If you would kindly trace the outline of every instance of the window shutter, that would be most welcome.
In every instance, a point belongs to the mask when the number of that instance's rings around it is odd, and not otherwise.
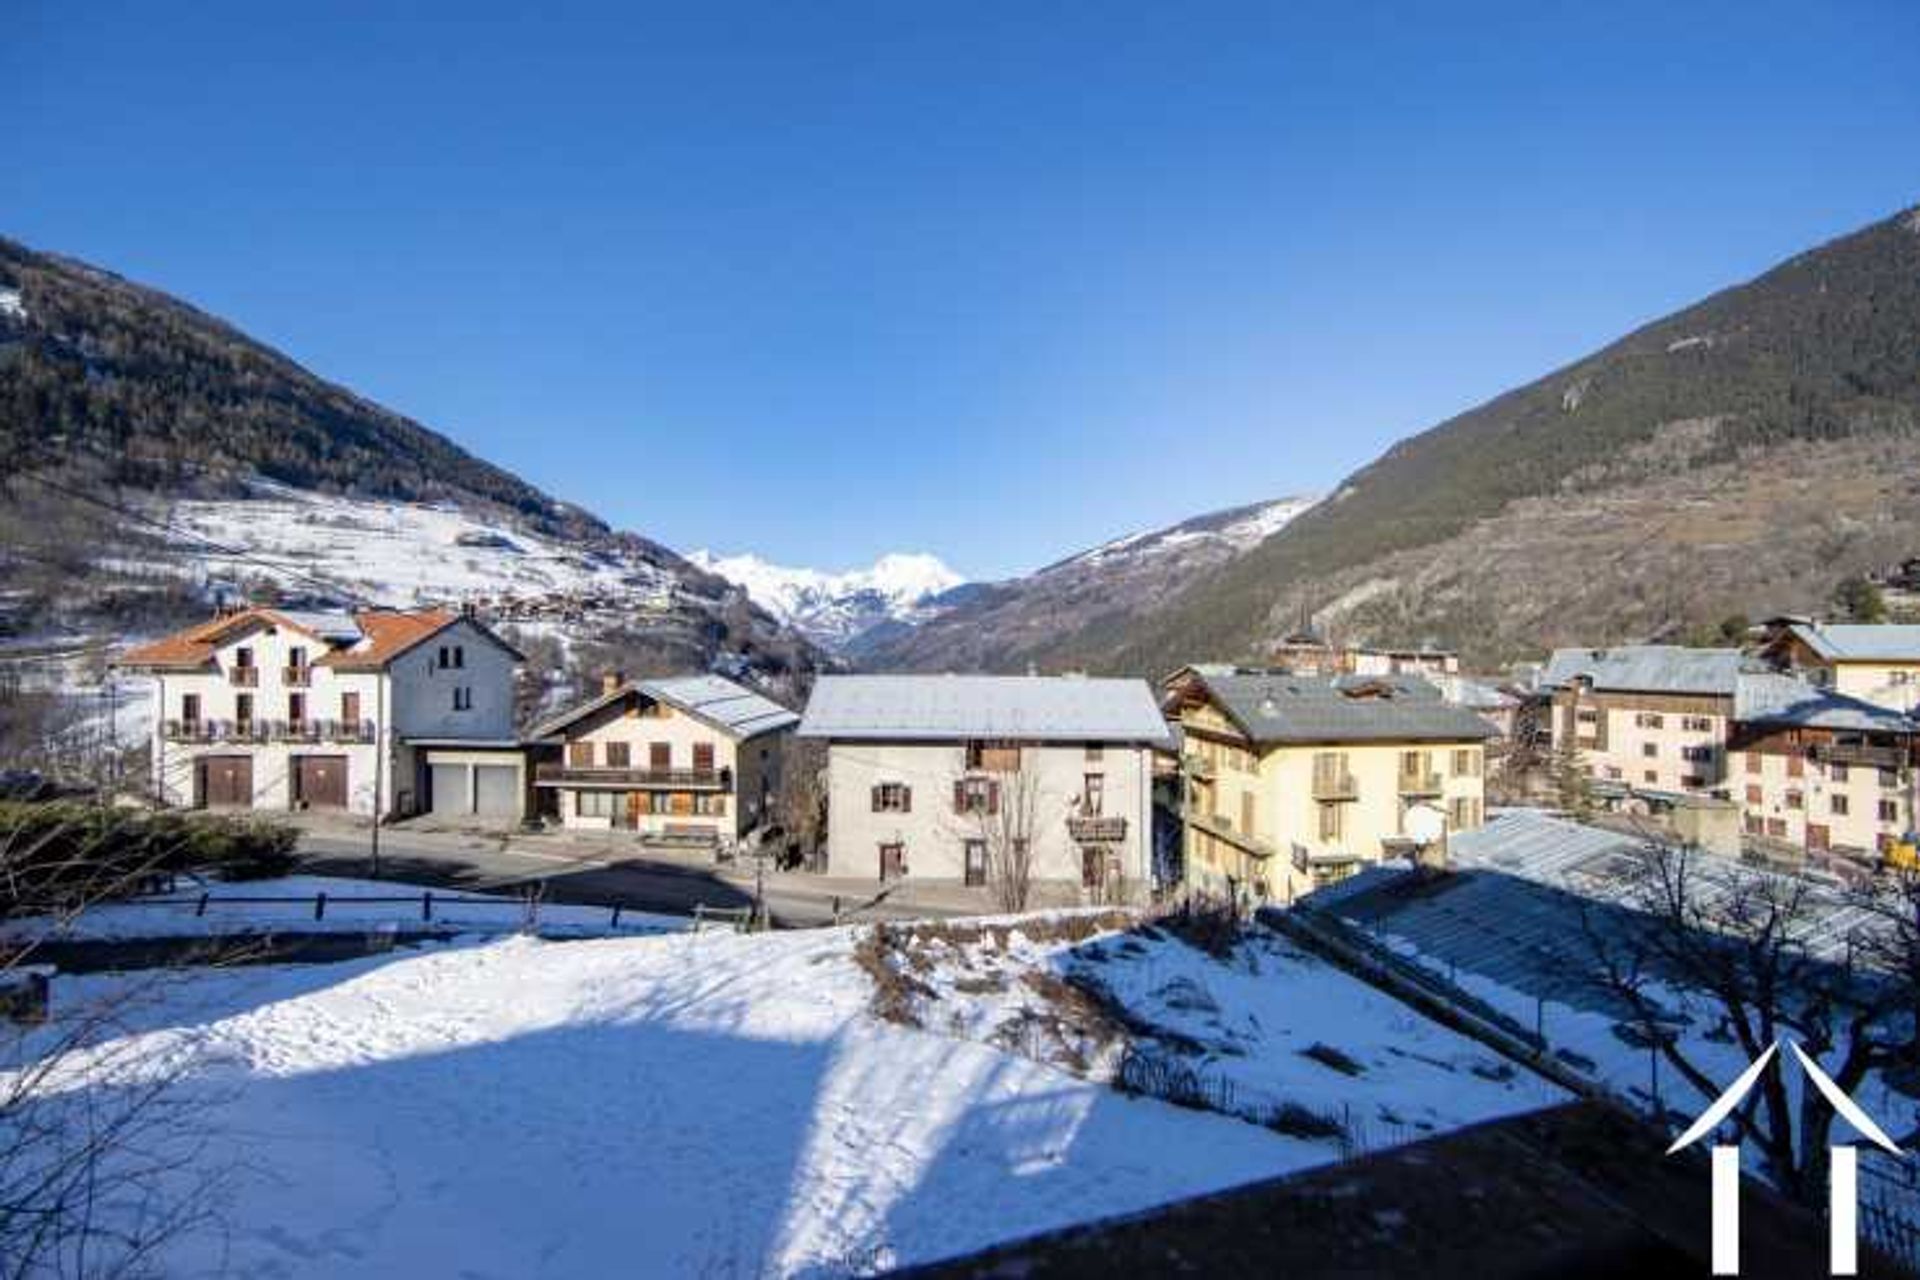
[[[987,814],[992,815],[999,813],[1000,791],[1000,784],[996,779],[988,782],[987,799]]]
[[[903,785],[901,788],[901,811],[907,813],[912,812],[912,790],[910,786]]]
[[[870,812],[880,812],[882,807],[880,786],[876,784],[870,790]]]
[[[953,787],[953,806],[956,813],[963,814],[967,812],[966,795],[966,788],[963,780],[955,780]]]

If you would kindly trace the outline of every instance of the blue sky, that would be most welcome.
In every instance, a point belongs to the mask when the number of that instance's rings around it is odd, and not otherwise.
[[[892,550],[933,550],[970,576],[1016,573],[1117,534],[1231,504],[1329,487],[1390,444],[1688,301],[1920,198],[1920,5],[1454,5],[882,4],[423,6],[69,5],[16,0],[0,23],[0,233],[85,258],[178,294],[609,520],[668,542],[840,569]]]

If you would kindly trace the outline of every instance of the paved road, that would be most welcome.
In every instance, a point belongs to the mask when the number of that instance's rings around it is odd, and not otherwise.
[[[384,878],[478,891],[512,892],[542,882],[548,901],[594,905],[621,905],[668,914],[691,915],[696,905],[737,908],[753,902],[754,884],[750,862],[738,871],[643,857],[630,842],[571,844],[546,837],[415,832],[402,827],[381,830],[381,874]],[[298,846],[308,873],[364,877],[372,874],[368,830],[306,829]],[[776,926],[807,927],[833,922],[836,895],[833,886],[806,883],[803,876],[773,875],[766,888],[767,908]],[[861,913],[859,919],[918,917],[959,912],[921,904],[897,906],[886,903]],[[845,908],[870,899],[871,889],[842,886],[839,898]]]

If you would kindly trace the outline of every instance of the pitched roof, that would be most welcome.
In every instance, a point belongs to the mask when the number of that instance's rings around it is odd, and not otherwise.
[[[1434,685],[1412,674],[1333,677],[1239,671],[1227,673],[1198,668],[1193,673],[1213,701],[1257,744],[1280,743],[1431,741],[1479,741],[1495,735],[1494,726],[1468,709],[1445,702]]]
[[[329,646],[329,651],[313,661],[338,670],[377,670],[420,643],[466,616],[448,608],[410,611],[372,610],[359,612],[285,611],[257,606],[222,615],[124,653],[119,664],[127,669],[194,670],[209,666],[221,644],[253,627],[278,626],[301,632]],[[523,656],[487,628],[468,617],[474,628],[517,659]]]
[[[363,638],[357,644],[320,658],[316,665],[325,665],[341,670],[377,670],[397,657],[459,620],[463,616],[456,611],[444,609],[428,609],[419,611],[368,611],[357,615]]]
[[[1557,649],[1540,675],[1540,685],[1557,689],[1584,675],[1596,689],[1638,692],[1734,695],[1739,674],[1749,663],[1738,649],[1701,649],[1664,645],[1646,645],[1599,649]]]
[[[1838,662],[1920,662],[1920,625],[1886,625],[1852,624],[1818,625],[1796,624],[1789,629],[1823,659]]]
[[[801,719],[796,713],[747,688],[717,675],[696,674],[625,682],[613,690],[538,723],[526,735],[531,739],[552,738],[584,719],[635,694],[671,705],[706,721],[741,740],[791,726]]]
[[[1831,729],[1899,733],[1920,732],[1920,723],[1896,711],[1813,685],[1794,677],[1777,673],[1744,673],[1740,676],[1735,706],[1735,719],[1748,722],[1784,724]]]
[[[1137,679],[1074,677],[958,675],[891,675],[883,676],[824,676],[817,681],[798,732],[804,738],[890,740],[1012,739],[1016,740],[1168,743],[1169,728],[1146,681]]]

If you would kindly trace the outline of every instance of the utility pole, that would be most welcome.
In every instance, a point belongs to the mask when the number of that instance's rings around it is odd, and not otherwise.
[[[370,831],[371,877],[376,880],[381,878],[380,828],[384,797],[384,775],[388,760],[386,745],[387,728],[386,699],[387,680],[384,672],[376,673],[376,707],[377,715],[375,737],[376,750],[373,811]]]

